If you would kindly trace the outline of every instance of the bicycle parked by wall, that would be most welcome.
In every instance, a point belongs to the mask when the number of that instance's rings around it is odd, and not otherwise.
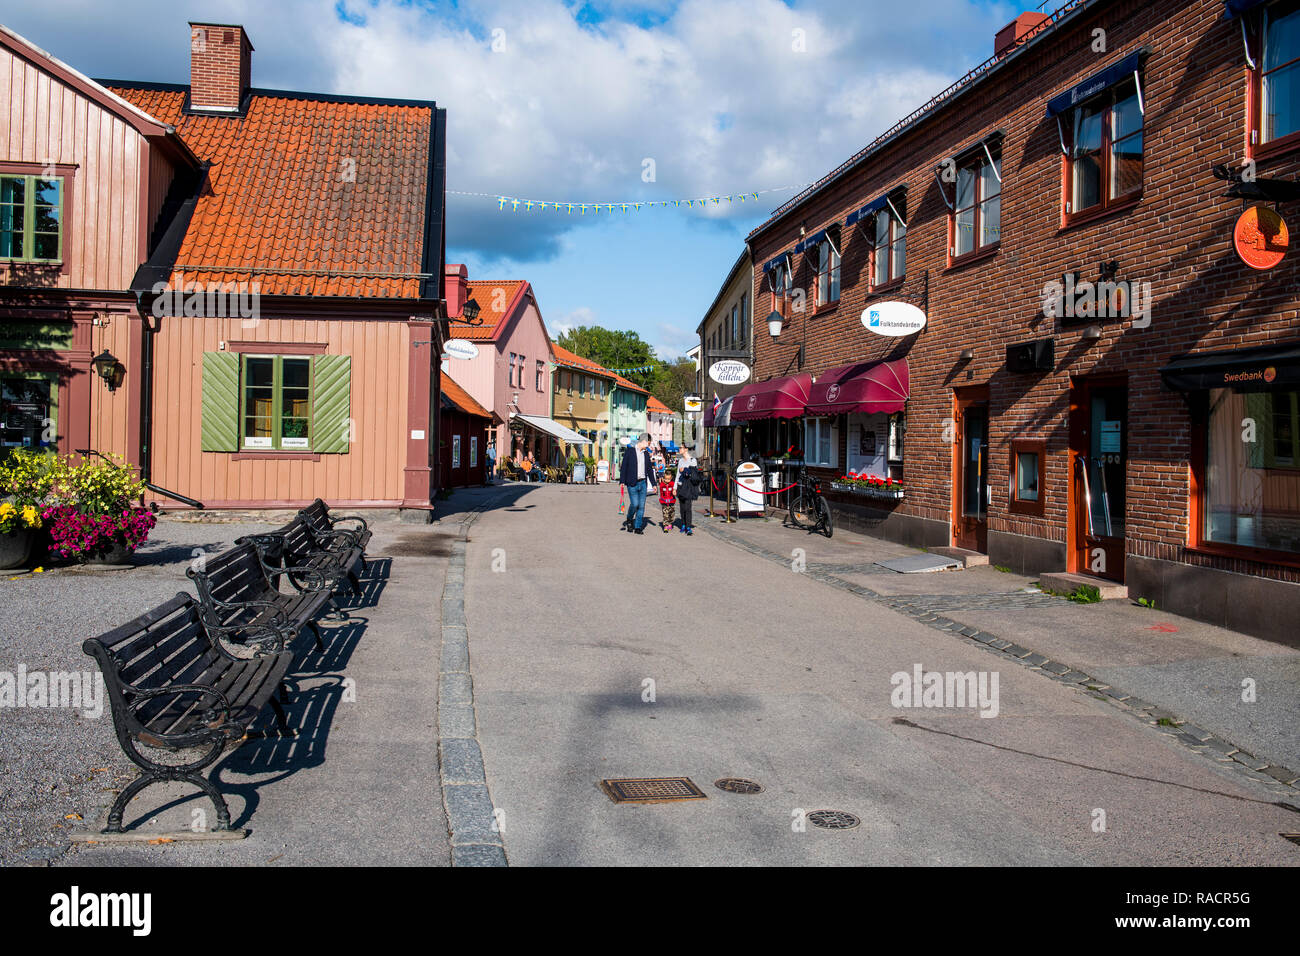
[[[799,469],[796,486],[790,490],[789,521],[794,527],[819,532],[830,538],[833,533],[833,521],[830,507],[820,490],[820,483],[809,474],[805,466],[801,465]]]

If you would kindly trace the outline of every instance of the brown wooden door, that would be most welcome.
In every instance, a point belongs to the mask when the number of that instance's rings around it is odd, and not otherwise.
[[[955,459],[953,477],[953,541],[955,546],[983,553],[987,552],[987,518],[989,499],[988,470],[989,407],[986,391],[981,390],[969,393],[958,393],[955,404]]]
[[[1127,386],[1122,380],[1075,380],[1071,395],[1070,481],[1070,571],[1120,582],[1124,581],[1126,517],[1126,480],[1128,445]]]

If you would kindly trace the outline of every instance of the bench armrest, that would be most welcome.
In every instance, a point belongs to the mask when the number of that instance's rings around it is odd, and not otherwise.
[[[288,620],[282,608],[274,602],[257,599],[253,599],[238,603],[225,602],[209,595],[202,598],[200,606],[200,610],[209,612],[217,609],[233,611],[256,607],[264,607],[272,610],[273,625],[287,625]],[[236,625],[226,624],[216,621],[214,626],[226,629],[255,626],[253,625]],[[208,626],[208,622],[205,618],[204,625]]]
[[[356,515],[345,515],[339,516],[327,515],[327,520],[333,529],[339,522],[348,521],[354,521],[360,523],[360,533],[368,532],[368,525],[363,517]],[[350,530],[356,533],[358,529],[339,529],[347,531]]]
[[[327,579],[324,573],[319,569],[302,566],[293,566],[277,569],[267,569],[269,574],[272,578],[282,575],[286,575],[292,587],[300,593],[307,592],[332,591],[337,582],[337,575],[333,581]],[[304,577],[317,582],[304,585],[299,583],[298,577]]]
[[[345,550],[349,548],[358,546],[361,531],[346,530],[316,531],[311,532],[312,536],[320,545],[322,550],[333,552]]]
[[[284,543],[284,532],[273,531],[271,532],[261,532],[242,536],[235,541],[236,546],[248,543],[253,544],[264,564],[264,556],[269,553],[274,557],[278,557],[282,551]]]
[[[223,693],[210,686],[191,684],[176,684],[165,687],[142,689],[123,683],[123,688],[135,698],[128,705],[133,720],[152,741],[163,745],[182,747],[210,740],[215,733],[235,740],[243,734],[243,729],[232,725],[229,720],[231,712],[229,698]],[[196,694],[214,698],[217,706],[204,709],[200,717],[205,726],[205,730],[192,730],[181,733],[160,733],[147,728],[139,719],[136,713],[147,701],[156,697],[181,695]]]

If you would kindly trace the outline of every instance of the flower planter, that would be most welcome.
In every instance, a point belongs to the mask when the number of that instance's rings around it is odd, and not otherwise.
[[[8,570],[21,567],[28,561],[32,548],[32,544],[37,532],[30,529],[0,534],[0,570]]]
[[[841,492],[883,500],[903,500],[905,496],[905,489],[889,489],[843,482],[831,482],[830,485],[833,490]]]
[[[91,566],[121,566],[131,564],[134,550],[126,541],[119,539],[112,542],[111,546],[100,549],[84,557],[84,564]]]

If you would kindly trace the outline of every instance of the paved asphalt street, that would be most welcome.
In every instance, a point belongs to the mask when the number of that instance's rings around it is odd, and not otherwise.
[[[1108,702],[955,635],[736,546],[739,539],[773,552],[805,547],[811,568],[818,560],[890,599],[943,592],[965,610],[952,615],[1015,641],[1029,623],[1038,631],[1020,643],[1097,633],[1094,674],[1112,673],[1151,693],[1188,681],[1235,677],[1185,637],[1175,654],[1156,651],[1169,635],[1108,606],[1083,607],[1025,592],[1026,581],[987,568],[933,575],[882,575],[869,561],[907,550],[843,533],[827,545],[772,522],[720,528],[735,541],[701,530],[691,538],[650,527],[642,537],[621,532],[617,487],[513,486],[482,494],[510,494],[509,505],[484,511],[469,534],[464,593],[475,708],[489,786],[510,864],[1297,864],[1300,850],[1278,834],[1300,829],[1300,815],[1278,806],[1279,790],[1197,752]],[[997,672],[997,716],[982,718],[974,707],[894,707],[891,674],[923,672]],[[601,779],[689,775],[709,799],[653,805],[615,804],[598,788]],[[1208,730],[1253,732],[1277,759],[1294,754],[1294,701]],[[1204,643],[1235,641],[1237,656],[1294,664],[1295,651],[1236,636],[1209,635]],[[826,831],[799,822],[816,809],[846,810],[862,819],[856,830]],[[758,781],[764,793],[737,796],[715,789],[712,781],[729,775]],[[1180,628],[1198,634],[1196,623],[1160,614]],[[659,523],[654,498],[646,512]]]

